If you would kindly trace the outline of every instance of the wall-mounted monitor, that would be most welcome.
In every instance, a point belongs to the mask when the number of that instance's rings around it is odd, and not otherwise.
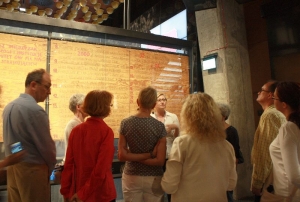
[[[157,35],[165,36],[178,39],[187,40],[187,10],[185,9],[179,13],[164,22],[150,30],[151,33]],[[153,46],[154,45],[141,44],[141,48],[164,51],[178,53],[184,53],[184,51],[182,50],[178,50],[170,48],[165,47]]]
[[[217,67],[217,54],[212,54],[214,55],[209,55],[204,57],[202,60],[202,70],[207,70],[216,69]]]

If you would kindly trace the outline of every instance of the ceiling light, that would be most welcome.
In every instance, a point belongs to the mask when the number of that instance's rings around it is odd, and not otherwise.
[[[86,6],[87,2],[86,0],[80,0],[80,6],[82,7]]]
[[[45,14],[49,16],[52,15],[53,11],[51,8],[46,8],[45,11],[47,13]]]
[[[102,17],[99,17],[97,20],[98,24],[101,24],[103,21]]]
[[[60,18],[62,16],[60,14],[56,13],[55,15],[54,13],[54,18]]]
[[[11,4],[7,4],[6,6],[8,11],[12,12],[14,9],[14,8]]]
[[[63,3],[59,1],[56,3],[56,8],[61,9],[63,7]]]
[[[93,5],[97,3],[97,0],[90,0],[91,4],[93,4]]]
[[[98,15],[92,15],[91,18],[94,22],[95,21],[98,19]]]
[[[81,8],[81,10],[83,13],[87,13],[89,9],[89,7],[87,6],[85,6]]]
[[[68,1],[64,0],[63,2],[65,7],[66,6],[69,7],[71,3],[72,2]]]
[[[108,18],[108,14],[103,14],[102,16],[103,20],[107,20]]]
[[[46,10],[38,10],[39,17],[40,16],[44,16],[46,12],[44,11]]]
[[[107,7],[106,10],[108,14],[112,14],[114,10],[112,7]]]
[[[94,8],[95,10],[100,9],[101,5],[100,3],[96,3],[94,6]]]
[[[14,8],[15,9],[19,9],[21,5],[20,4],[20,3],[14,1],[11,3]]]
[[[104,10],[102,9],[97,9],[96,11],[97,15],[101,16],[103,14]]]
[[[91,11],[87,11],[85,14],[86,17],[91,17],[92,13]]]
[[[118,8],[118,7],[120,3],[117,1],[113,1],[111,4],[111,5],[114,9]]]
[[[83,18],[86,22],[90,21],[91,16],[89,16],[85,15]]]
[[[36,13],[38,9],[38,7],[33,5],[32,6],[31,4],[30,9],[32,12],[32,13]]]

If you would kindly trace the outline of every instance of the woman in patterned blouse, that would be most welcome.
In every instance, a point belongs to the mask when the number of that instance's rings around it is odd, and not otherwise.
[[[164,165],[166,152],[166,132],[164,124],[149,115],[154,107],[156,106],[157,94],[156,90],[151,87],[147,87],[140,91],[137,101],[139,108],[136,114],[125,119],[121,123],[119,141],[119,151],[118,156],[121,161],[126,161],[124,171],[122,177],[122,186],[124,201],[139,202],[162,202],[163,200],[164,192],[161,187],[161,180],[163,173],[162,165]]]

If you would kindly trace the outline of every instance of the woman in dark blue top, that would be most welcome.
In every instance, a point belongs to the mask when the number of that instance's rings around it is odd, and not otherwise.
[[[239,142],[239,138],[237,130],[232,126],[226,122],[230,114],[230,109],[228,105],[222,103],[218,103],[219,108],[221,112],[225,130],[226,132],[226,140],[231,143],[234,149],[236,158],[236,163],[239,164],[243,163],[244,161],[243,155],[242,154],[240,150]],[[233,190],[231,191],[227,191],[227,196],[228,202],[233,202]]]

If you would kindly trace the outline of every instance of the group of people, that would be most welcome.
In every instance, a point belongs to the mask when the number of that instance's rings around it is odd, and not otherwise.
[[[272,193],[276,196],[282,196],[282,201],[288,198],[288,201],[300,201],[300,168],[299,164],[300,160],[300,84],[295,82],[284,82],[270,81],[263,85],[261,89],[258,93],[257,102],[262,106],[263,110],[257,129],[255,133],[253,146],[252,150],[251,159],[253,166],[252,183],[251,188],[252,192],[255,196],[255,202],[263,201],[267,201],[268,192]]]
[[[122,186],[124,201],[144,201],[159,202],[163,201],[165,192],[173,195],[168,199],[175,202],[184,200],[193,201],[197,200],[210,201],[223,201],[227,200],[226,190],[232,191],[236,185],[237,177],[235,166],[238,161],[233,148],[226,138],[225,129],[230,127],[221,122],[229,117],[229,110],[223,118],[218,106],[210,96],[204,93],[199,93],[188,96],[182,108],[181,119],[184,130],[179,137],[179,121],[175,114],[166,111],[167,98],[164,94],[158,93],[153,87],[146,87],[140,91],[137,100],[138,110],[136,114],[122,120],[119,131],[118,157],[120,161],[126,161],[122,177]],[[84,113],[90,116],[86,121],[73,128],[69,137],[64,170],[62,174],[61,185],[61,193],[67,201],[114,201],[115,191],[110,169],[113,152],[113,137],[112,130],[102,120],[109,115],[112,98],[107,91],[92,91],[84,98],[81,115]],[[237,131],[231,126],[229,139],[234,139],[239,150]],[[107,109],[107,113],[93,112],[87,109]],[[191,191],[194,187],[199,187],[200,191]],[[75,102],[79,110],[81,104]],[[218,183],[225,186],[213,186]],[[103,190],[98,192],[95,190]]]
[[[244,161],[240,150],[237,130],[226,122],[230,113],[229,105],[217,103],[206,93],[196,93],[188,95],[183,103],[180,115],[180,125],[176,115],[166,111],[167,97],[151,87],[146,87],[140,91],[137,100],[138,112],[122,120],[119,131],[118,159],[126,162],[122,177],[122,186],[124,201],[141,202],[141,201],[162,202],[165,193],[169,194],[169,201],[175,202],[190,201],[233,201],[232,193],[237,183],[236,165]],[[48,114],[36,103],[44,101],[51,92],[51,77],[43,68],[28,73],[25,83],[25,93],[5,107],[3,114],[3,130],[6,158],[2,166],[10,165],[7,169],[8,202],[38,202],[50,200],[50,188],[49,177],[56,163],[56,149],[50,133]],[[75,116],[67,125],[65,132],[67,147],[64,162],[64,169],[61,176],[61,192],[65,202],[96,202],[113,202],[117,197],[111,169],[114,153],[114,135],[112,130],[103,120],[110,115],[114,96],[108,91],[92,90],[85,96],[77,93],[71,97],[69,107]],[[300,187],[300,85],[294,82],[280,82],[270,81],[263,86],[257,98],[264,110],[255,134],[251,158],[253,165],[253,171],[251,188],[257,202],[265,189],[283,197],[293,197],[296,201],[300,201],[300,196],[294,187]],[[12,156],[8,145],[20,141],[26,153],[21,153],[16,157]],[[22,156],[22,161],[16,163]]]

